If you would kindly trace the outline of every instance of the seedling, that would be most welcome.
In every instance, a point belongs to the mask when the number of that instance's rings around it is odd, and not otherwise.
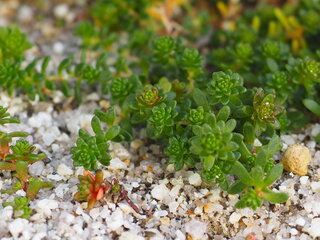
[[[49,188],[53,187],[52,183],[44,182],[40,179],[33,178],[29,175],[28,170],[29,165],[38,161],[42,160],[47,157],[45,153],[36,154],[32,153],[37,149],[34,146],[30,145],[28,141],[24,140],[18,140],[15,144],[10,146],[13,137],[25,137],[29,134],[25,132],[16,132],[10,133],[0,132],[0,170],[5,170],[14,172],[14,176],[19,180],[14,184],[12,191],[5,191],[8,192],[13,192],[17,191],[21,189],[26,191],[27,197],[31,200],[35,198],[37,193],[43,188]],[[12,118],[10,118],[6,108],[0,107],[0,124],[3,125],[9,123],[19,123],[19,120]]]
[[[138,208],[128,197],[127,192],[117,179],[113,178],[110,182],[103,179],[103,172],[100,170],[96,171],[95,176],[91,172],[85,170],[83,175],[79,175],[79,179],[80,183],[78,186],[78,191],[74,197],[75,200],[80,202],[84,201],[88,202],[88,209],[92,209],[97,201],[99,201],[106,197],[116,203],[121,202],[119,201],[125,200],[137,213],[141,214]]]

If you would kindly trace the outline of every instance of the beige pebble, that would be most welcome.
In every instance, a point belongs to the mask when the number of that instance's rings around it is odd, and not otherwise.
[[[303,176],[307,174],[309,164],[310,164],[311,159],[311,155],[310,150],[306,147],[302,145],[295,144],[290,146],[289,146],[287,150],[285,152],[281,160],[285,170],[291,172],[300,176]]]

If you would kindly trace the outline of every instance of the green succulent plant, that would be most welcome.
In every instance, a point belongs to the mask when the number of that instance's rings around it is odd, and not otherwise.
[[[305,0],[295,4],[285,3],[275,6],[266,1],[250,4],[250,8],[242,8],[242,12],[231,17],[224,14],[212,16],[211,12],[216,10],[216,2],[195,5],[188,1],[110,1],[98,0],[89,5],[87,21],[79,23],[75,30],[76,35],[82,40],[82,51],[79,60],[76,54],[63,59],[55,70],[49,69],[50,57],[24,62],[26,50],[31,47],[26,36],[16,26],[0,27],[0,86],[10,94],[24,92],[33,100],[38,96],[41,101],[50,98],[55,91],[61,91],[66,98],[73,98],[79,105],[85,93],[97,92],[103,98],[109,98],[112,108],[96,110],[91,124],[93,134],[80,129],[78,141],[71,151],[75,166],[82,166],[88,170],[99,170],[99,164],[108,165],[111,157],[108,152],[110,142],[131,141],[136,132],[146,128],[146,137],[162,147],[169,163],[174,164],[176,171],[188,167],[200,172],[204,181],[209,184],[216,182],[231,194],[241,194],[237,207],[250,207],[256,209],[266,200],[272,203],[286,201],[287,195],[272,189],[272,184],[281,176],[282,166],[272,156],[280,150],[279,132],[289,133],[294,129],[301,129],[304,125],[317,119],[319,114],[320,51],[316,40],[319,33],[320,2]],[[16,145],[11,144],[13,137],[25,137],[27,133],[12,133],[0,132],[1,167],[15,172],[18,180],[13,188],[27,190],[26,179],[39,188],[40,180],[32,179],[24,169],[34,161],[43,159],[44,155],[33,153],[34,148],[24,141],[17,141]],[[19,123],[6,114],[6,109],[0,107],[0,124]],[[80,201],[86,201],[91,192],[87,190],[92,181],[86,177],[84,192],[88,195],[78,196]],[[263,145],[258,148],[253,144],[258,139]],[[235,183],[230,182],[230,174],[236,179]]]
[[[13,202],[9,202],[3,203],[3,207],[10,206],[12,206],[14,211],[14,216],[17,217],[22,218],[26,218],[26,219],[30,218],[32,211],[31,207],[30,209],[29,206],[30,200],[26,197],[16,197]]]

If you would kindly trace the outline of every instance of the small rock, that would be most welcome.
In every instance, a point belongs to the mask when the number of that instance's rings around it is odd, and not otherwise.
[[[188,179],[190,184],[194,186],[200,186],[202,182],[201,177],[198,173],[195,173],[191,175],[191,177],[190,175]]]
[[[3,220],[7,221],[11,219],[13,214],[13,210],[12,206],[9,206],[5,207],[5,208],[1,210],[0,215],[0,219]]]
[[[57,196],[58,197],[62,199],[63,199],[63,198],[70,188],[70,185],[68,184],[60,184],[54,188],[55,193]]]
[[[47,176],[47,178],[48,180],[59,181],[63,179],[65,179],[60,176],[61,175],[55,174],[51,174]]]
[[[43,112],[39,112],[39,113],[29,118],[28,123],[28,125],[34,128],[40,128],[41,126],[52,127],[52,117],[49,113]]]
[[[42,213],[47,216],[50,217],[51,215],[51,209],[55,209],[58,208],[59,204],[58,201],[54,200],[47,199],[43,199],[38,201],[37,200],[36,207],[37,212]]]
[[[42,161],[38,161],[34,163],[29,167],[29,171],[31,175],[36,176],[40,176],[45,167],[43,162]]]
[[[310,229],[309,227],[308,231],[313,238],[320,237],[320,218],[316,218],[312,219]]]
[[[241,219],[242,215],[238,213],[235,212],[231,214],[229,218],[229,222],[232,224],[239,223],[237,222]]]
[[[169,210],[171,213],[176,213],[177,211],[178,206],[179,208],[179,203],[175,201],[173,202],[171,202],[168,204]]]
[[[305,220],[301,217],[300,217],[296,219],[295,223],[300,226],[304,226],[305,224]]]
[[[161,201],[166,198],[170,194],[170,190],[167,188],[165,184],[159,184],[161,185],[156,185],[151,192],[152,197],[156,199]]]
[[[308,170],[308,167],[310,163],[311,159],[311,155],[310,150],[306,147],[301,145],[295,144],[290,146],[289,146],[285,153],[284,154],[281,161],[284,165],[284,169],[295,174],[302,176],[306,175]]]
[[[306,176],[302,176],[301,178],[300,176],[300,181],[301,185],[306,185],[308,181],[308,178],[310,177]]]
[[[158,217],[163,217],[168,215],[168,212],[165,210],[158,210],[160,211],[155,211],[153,215],[153,216]]]
[[[142,140],[138,139],[134,140],[133,143],[132,141],[130,146],[134,149],[137,150],[139,148],[141,148],[139,147],[143,144]]]
[[[26,196],[26,192],[23,190],[19,190],[15,193],[19,196]]]
[[[28,220],[20,218],[17,218],[12,222],[8,224],[8,226],[9,230],[12,235],[14,239],[17,239],[20,233],[22,233],[27,225],[28,225]]]
[[[127,231],[122,233],[119,238],[119,240],[125,240],[130,239],[141,240],[146,239],[140,235],[142,234],[138,234],[136,231],[132,230],[131,231]]]
[[[293,228],[291,229],[290,230],[290,234],[293,235],[297,235],[298,233],[297,229]]]
[[[60,164],[57,169],[57,173],[62,176],[69,176],[73,174],[73,170],[69,168],[69,167],[64,164]]]
[[[311,188],[313,192],[318,193],[320,192],[320,182],[311,182]]]
[[[117,157],[113,158],[112,158],[110,162],[110,166],[107,168],[117,170],[123,169],[127,169],[127,165]]]
[[[55,17],[60,18],[62,19],[66,17],[69,11],[69,9],[68,5],[64,4],[61,4],[57,5],[54,9],[54,13]]]
[[[168,164],[167,168],[165,169],[170,173],[171,173],[175,172],[174,168],[174,164]]]
[[[94,92],[86,96],[86,101],[97,101],[101,98],[100,97],[97,93]]]
[[[33,13],[32,9],[28,6],[24,5],[22,5],[19,9],[17,16],[19,20],[25,22],[23,21],[28,21],[32,20]]]
[[[99,208],[95,208],[93,209],[89,212],[89,214],[93,219],[95,219],[100,215],[100,211]]]
[[[62,54],[64,52],[64,48],[65,48],[63,43],[59,42],[55,42],[53,46],[53,51],[58,54]]]
[[[123,145],[119,143],[114,143],[116,144],[113,144],[112,148],[117,157],[118,157],[123,160],[126,159],[131,159],[131,156],[127,149],[123,147]]]
[[[185,224],[185,229],[188,234],[190,234],[193,239],[202,239],[206,238],[204,236],[207,231],[207,225],[204,223],[200,221],[196,220],[191,220],[191,221]]]
[[[291,145],[295,144],[295,139],[290,135],[281,135],[281,140],[286,144],[290,146]]]

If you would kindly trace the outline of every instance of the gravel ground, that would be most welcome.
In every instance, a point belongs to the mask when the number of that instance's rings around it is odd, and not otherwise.
[[[258,239],[315,239],[320,236],[320,209],[319,205],[320,195],[320,152],[317,145],[311,139],[320,132],[320,125],[312,125],[299,134],[283,135],[284,151],[290,144],[299,143],[308,146],[314,156],[307,176],[300,177],[289,173],[284,173],[282,178],[275,184],[275,188],[288,193],[291,199],[285,204],[265,204],[256,211],[249,209],[235,209],[234,205],[238,199],[238,195],[229,195],[214,185],[210,186],[203,183],[198,173],[185,169],[176,173],[172,165],[166,165],[166,160],[158,147],[137,139],[129,145],[113,144],[111,150],[112,159],[110,167],[102,167],[106,178],[117,177],[128,192],[131,199],[149,215],[138,215],[124,201],[117,204],[104,200],[91,211],[86,211],[86,203],[73,202],[73,196],[77,190],[77,175],[82,174],[83,168],[73,168],[69,150],[73,144],[80,127],[91,131],[90,124],[93,109],[99,107],[98,97],[94,94],[88,96],[84,104],[79,108],[62,111],[56,111],[54,103],[30,102],[21,97],[15,98],[1,94],[0,105],[9,106],[9,112],[21,120],[21,125],[13,124],[8,126],[7,131],[23,130],[30,133],[28,140],[49,156],[42,162],[33,163],[29,170],[32,175],[54,183],[55,187],[49,190],[42,190],[35,201],[30,202],[33,213],[30,220],[14,219],[12,207],[0,208],[0,239],[165,239],[243,239],[249,233],[254,233]],[[0,187],[3,191],[12,185],[13,177],[4,171],[0,180]],[[16,196],[25,196],[25,191],[18,191],[15,195],[0,194],[0,204],[12,200]]]
[[[29,220],[14,217],[12,207],[2,207],[2,203],[12,201],[14,197],[26,195],[22,190],[13,195],[0,194],[0,238],[5,240],[14,239],[136,239],[179,239],[243,239],[251,232],[259,239],[288,239],[295,240],[320,239],[320,148],[313,140],[320,131],[320,124],[308,126],[298,134],[280,136],[284,144],[283,151],[290,145],[297,143],[309,147],[313,157],[307,175],[302,177],[285,172],[274,188],[290,194],[290,200],[285,204],[265,204],[256,211],[249,209],[235,209],[234,206],[238,199],[238,195],[229,195],[217,186],[203,184],[197,171],[185,169],[175,173],[173,166],[166,164],[166,160],[158,146],[146,142],[142,136],[129,144],[113,144],[111,148],[112,161],[110,167],[102,167],[106,178],[117,177],[128,192],[130,198],[148,214],[140,215],[134,212],[126,202],[116,204],[105,200],[96,205],[91,211],[86,211],[86,203],[73,202],[73,196],[77,190],[78,175],[83,173],[83,168],[74,168],[69,150],[74,144],[79,127],[91,131],[90,124],[93,110],[104,104],[95,93],[87,96],[83,104],[75,110],[67,106],[62,110],[56,106],[67,100],[56,92],[52,102],[30,102],[24,96],[9,97],[1,91],[0,105],[8,107],[10,113],[21,120],[21,125],[9,124],[5,131],[23,130],[30,133],[28,140],[36,146],[38,150],[46,153],[48,158],[30,166],[29,170],[32,175],[54,183],[55,187],[48,190],[41,190],[36,199],[29,204],[34,213]],[[82,1],[77,1],[78,5],[73,6],[73,11],[64,11],[69,5],[61,4],[52,9],[52,15],[40,23],[34,24],[32,32],[27,23],[31,21],[34,10],[26,5],[15,5],[16,1],[0,1],[0,26],[16,20],[31,35],[30,40],[38,44],[28,52],[28,59],[43,55],[52,55],[54,62],[58,62],[69,52],[76,52],[79,41],[73,37],[70,31],[63,34],[53,27],[55,20],[60,19],[72,24],[77,17],[77,10]],[[3,171],[0,175],[0,190],[7,190],[14,180],[9,173]],[[277,158],[281,158],[282,152]]]

